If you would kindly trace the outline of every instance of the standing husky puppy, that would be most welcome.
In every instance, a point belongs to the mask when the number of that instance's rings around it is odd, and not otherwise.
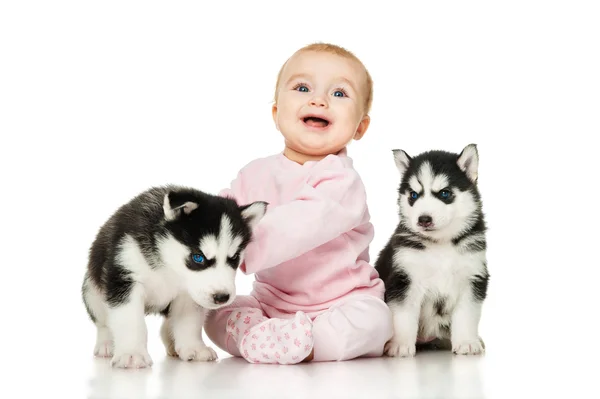
[[[205,309],[213,309],[230,304],[235,297],[235,275],[245,248],[251,239],[253,228],[266,212],[266,203],[260,201],[240,207],[231,199],[214,196],[189,188],[169,186],[152,188],[140,194],[117,210],[100,229],[90,249],[89,261],[82,288],[83,301],[90,317],[97,327],[97,340],[94,353],[98,356],[112,357],[111,364],[116,367],[145,367],[153,365],[147,350],[147,332],[144,315],[161,313],[165,318],[160,331],[169,355],[178,356],[182,359],[204,361],[217,359],[215,351],[204,344],[201,336]]]
[[[482,303],[486,297],[489,277],[486,264],[486,230],[480,197],[477,186],[478,168],[478,152],[475,144],[470,144],[459,155],[442,151],[430,151],[412,158],[401,150],[393,150],[396,165],[401,175],[398,200],[400,221],[393,235],[380,253],[375,265],[386,286],[385,299],[393,314],[394,336],[386,345],[385,352],[388,356],[415,356],[416,342],[423,343],[435,341],[450,345],[455,354],[479,354],[485,349],[478,332]]]

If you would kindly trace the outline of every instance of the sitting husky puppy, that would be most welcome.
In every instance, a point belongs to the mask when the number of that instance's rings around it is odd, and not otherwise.
[[[174,186],[152,188],[140,194],[118,209],[99,231],[90,249],[89,261],[82,288],[83,300],[88,313],[97,328],[96,356],[111,357],[111,366],[126,368],[150,367],[153,363],[147,351],[147,331],[144,315],[161,313],[165,318],[160,331],[168,354],[186,360],[208,361],[217,359],[215,351],[204,344],[201,334],[204,321],[205,309],[214,309],[230,304],[235,297],[235,274],[243,256],[243,251],[251,239],[253,228],[265,214],[267,204],[260,201],[240,207],[231,199],[214,196],[193,189]]]
[[[486,229],[480,196],[477,186],[478,170],[478,152],[475,144],[470,144],[459,155],[442,151],[430,151],[412,158],[402,150],[393,150],[396,165],[401,175],[398,200],[400,221],[394,233],[380,253],[375,265],[386,286],[385,300],[393,314],[394,336],[385,346],[385,353],[389,356],[415,356],[417,343],[439,342],[457,354],[478,354],[483,352],[484,346],[478,331],[482,305],[486,297],[489,276],[486,264]]]

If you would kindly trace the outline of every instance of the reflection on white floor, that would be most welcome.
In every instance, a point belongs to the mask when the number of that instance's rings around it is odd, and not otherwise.
[[[9,330],[19,334],[21,341],[5,341],[4,372],[0,374],[0,398],[45,398],[51,396],[70,398],[106,399],[251,398],[356,399],[419,398],[465,399],[474,398],[600,398],[596,362],[600,355],[595,345],[582,345],[573,338],[572,324],[557,324],[553,334],[534,334],[534,329],[514,328],[527,324],[501,318],[496,326],[507,326],[485,330],[486,353],[482,356],[456,356],[448,351],[419,352],[415,358],[405,359],[387,357],[340,362],[312,363],[286,366],[272,365],[253,365],[218,350],[219,360],[215,362],[186,362],[167,357],[157,332],[161,322],[156,318],[148,317],[148,348],[154,362],[151,369],[127,370],[111,368],[109,359],[93,358],[95,329],[88,320],[80,318],[67,327],[67,318],[52,317],[47,312],[43,323],[36,324],[38,319],[21,318],[20,328]],[[20,344],[42,342],[44,353],[38,357],[32,346]],[[205,336],[207,344],[214,346]],[[34,324],[44,328],[33,328]]]
[[[111,368],[108,360],[94,359],[94,368],[89,385],[89,399],[125,398],[133,399],[150,398],[273,398],[385,398],[389,397],[408,398],[481,398],[485,396],[481,375],[481,365],[485,360],[480,357],[457,357],[447,353],[429,353],[419,355],[413,359],[362,359],[351,361],[304,364],[292,366],[266,365],[252,365],[241,359],[231,357],[208,363],[189,363],[170,358],[159,358],[152,369],[138,370],[119,370]]]

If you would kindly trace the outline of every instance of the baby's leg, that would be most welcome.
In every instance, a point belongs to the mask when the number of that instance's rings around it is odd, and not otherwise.
[[[244,331],[240,336],[239,349],[245,359],[252,363],[291,364],[299,363],[309,357],[313,348],[312,323],[307,315],[300,311],[289,318],[275,318],[267,319]],[[230,319],[236,327],[241,324],[237,319],[238,314],[232,313]]]
[[[299,363],[312,352],[312,344],[311,321],[304,313],[298,312],[291,318],[287,319],[267,318],[260,308],[260,304],[252,297],[238,297],[234,303],[228,307],[211,313],[207,319],[205,330],[209,338],[222,349],[235,356],[240,356],[252,363],[271,363],[288,364]]]
[[[313,322],[314,350],[314,361],[339,361],[362,357],[378,357],[382,355],[386,343],[393,335],[392,315],[387,305],[380,299],[370,296],[351,297],[346,301],[332,307],[326,312],[318,316]]]
[[[254,311],[255,317],[251,318],[251,326],[258,324],[266,319],[265,315],[261,309],[260,303],[254,297],[238,295],[234,302],[230,305],[208,313],[204,327],[206,333],[210,340],[221,349],[234,356],[242,357],[235,338],[228,330],[228,320],[232,312],[242,310],[246,313],[249,311]]]

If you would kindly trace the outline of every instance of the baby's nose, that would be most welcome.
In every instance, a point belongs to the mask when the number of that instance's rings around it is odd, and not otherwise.
[[[316,96],[312,98],[310,102],[310,105],[318,107],[325,107],[328,105],[322,96]]]

